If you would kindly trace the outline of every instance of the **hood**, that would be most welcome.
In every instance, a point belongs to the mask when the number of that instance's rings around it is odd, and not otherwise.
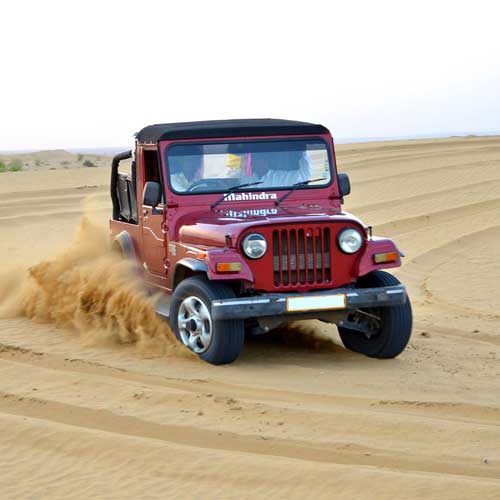
[[[289,225],[329,221],[333,223],[338,222],[354,222],[364,227],[361,221],[354,216],[335,207],[322,207],[318,205],[303,205],[295,207],[280,207],[247,209],[227,208],[216,210],[211,210],[204,212],[192,213],[179,220],[180,227],[179,232],[180,243],[199,246],[217,247],[234,246],[240,235],[249,230],[257,230],[260,226],[275,225]]]

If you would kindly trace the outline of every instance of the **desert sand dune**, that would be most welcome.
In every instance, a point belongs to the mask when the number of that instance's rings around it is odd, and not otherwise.
[[[0,280],[0,498],[235,498],[342,498],[500,499],[500,137],[473,137],[338,145],[337,164],[351,176],[352,190],[345,207],[374,227],[374,234],[392,236],[407,256],[397,275],[408,286],[415,314],[414,334],[406,351],[397,360],[373,360],[344,350],[334,327],[317,322],[295,325],[272,336],[250,339],[237,363],[219,368],[199,362],[172,343],[167,329],[150,317],[147,300],[126,287],[125,268],[117,272],[99,244],[82,251],[91,233],[83,232],[84,243],[67,245],[85,213],[91,225],[106,224],[110,209],[107,167],[0,173]],[[95,309],[108,292],[114,297],[113,318]],[[22,290],[30,266],[35,280],[49,291],[46,297],[37,289]],[[72,298],[70,292],[88,294],[88,310],[77,310],[82,295]],[[52,280],[60,269],[65,273],[65,283]],[[98,283],[100,269],[107,269],[105,283]],[[141,314],[128,315],[128,305]],[[55,258],[53,264],[35,265]]]

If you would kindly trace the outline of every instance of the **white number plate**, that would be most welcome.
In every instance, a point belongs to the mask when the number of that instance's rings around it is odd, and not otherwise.
[[[315,310],[321,310],[344,309],[346,306],[346,294],[334,294],[336,295],[313,296],[309,296],[288,297],[286,303],[286,308],[288,312],[295,312]]]

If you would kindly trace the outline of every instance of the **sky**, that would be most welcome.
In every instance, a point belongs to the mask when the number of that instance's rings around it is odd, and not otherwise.
[[[131,145],[135,131],[151,123],[231,118],[271,117],[303,120],[325,124],[336,138],[393,137],[440,134],[500,133],[500,35],[498,29],[500,2],[476,0],[472,2],[438,0],[390,1],[259,1],[198,1],[26,0],[22,2],[2,2],[0,9],[0,150],[45,149]]]

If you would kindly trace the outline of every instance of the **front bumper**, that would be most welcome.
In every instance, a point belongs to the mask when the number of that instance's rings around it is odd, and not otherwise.
[[[262,294],[250,297],[243,297],[231,299],[212,300],[212,315],[214,319],[242,319],[283,315],[308,314],[354,310],[359,308],[395,306],[404,304],[408,298],[404,284],[377,288],[344,288],[314,292],[310,292],[304,295],[292,293],[274,293]]]

